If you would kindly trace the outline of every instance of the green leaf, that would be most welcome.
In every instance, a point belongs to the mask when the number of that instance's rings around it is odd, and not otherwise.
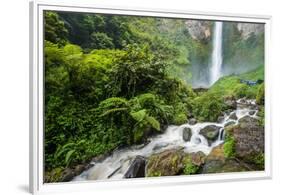
[[[65,162],[67,166],[69,165],[71,158],[72,155],[74,154],[75,150],[72,150],[68,151],[65,158]]]
[[[126,108],[115,108],[108,110],[104,112],[104,113],[99,116],[102,117],[103,117],[112,113],[118,112],[125,111],[128,109]]]
[[[71,142],[69,143],[68,143],[61,147],[62,146],[59,146],[54,155],[55,158],[59,158],[61,155],[67,151],[69,147],[74,146],[75,146],[75,143]]]
[[[146,122],[147,120],[149,124],[155,129],[159,131],[160,131],[160,124],[154,117],[148,116],[145,118]]]
[[[76,145],[84,144],[86,141],[87,140],[83,139],[79,141]]]
[[[135,120],[139,122],[141,122],[146,116],[146,110],[144,109],[141,110],[136,112],[131,112],[130,114],[133,118]]]

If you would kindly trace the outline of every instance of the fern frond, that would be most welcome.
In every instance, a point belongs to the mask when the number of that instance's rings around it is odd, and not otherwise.
[[[65,158],[65,162],[67,166],[68,166],[71,160],[71,156],[74,154],[75,150],[72,150],[68,151]]]
[[[128,108],[114,108],[109,110],[108,110],[101,114],[100,117],[103,117],[112,113],[120,112],[128,110]]]
[[[159,131],[160,131],[160,122],[159,124],[158,119],[157,121],[154,117],[150,116],[146,116],[145,120],[155,129]]]
[[[145,118],[146,114],[146,110],[144,109],[141,110],[136,112],[131,112],[130,114],[134,120],[137,120],[135,121],[140,122]]]
[[[121,104],[128,105],[128,101],[124,98],[116,97],[113,97],[109,98],[103,101],[99,104],[99,107],[104,107],[104,108],[112,106],[120,105]]]

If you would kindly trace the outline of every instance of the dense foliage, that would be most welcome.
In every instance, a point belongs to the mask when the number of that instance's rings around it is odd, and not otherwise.
[[[68,167],[88,160],[94,156],[111,151],[115,148],[145,141],[147,136],[163,130],[162,126],[171,123],[179,124],[187,121],[190,106],[190,99],[194,94],[189,86],[171,75],[168,70],[174,55],[178,55],[175,49],[168,43],[157,42],[157,44],[151,45],[141,43],[121,44],[127,39],[118,35],[132,30],[126,25],[122,25],[122,33],[117,29],[106,30],[108,25],[115,24],[116,28],[120,26],[118,18],[111,17],[81,16],[84,22],[73,22],[79,19],[81,15],[71,17],[66,24],[80,24],[79,32],[71,32],[63,22],[59,20],[59,16],[53,12],[45,12],[46,28],[54,23],[51,28],[46,29],[45,35],[45,103],[46,107],[45,116],[45,156],[46,162],[45,167],[46,171],[59,167]],[[86,39],[80,42],[82,38],[76,37],[77,40],[72,40],[76,34]],[[104,25],[94,29],[94,22]],[[135,32],[132,36],[145,36]],[[102,31],[88,33],[93,29]],[[84,34],[90,34],[87,40]],[[69,38],[68,42],[66,38],[67,33]],[[152,39],[148,41],[155,43]],[[164,56],[162,50],[166,51]]]
[[[45,141],[44,145],[45,159],[45,170],[48,176],[52,175],[47,181],[58,181],[63,169],[87,162],[92,158],[100,154],[106,154],[117,148],[145,142],[149,136],[163,131],[168,124],[175,124],[180,125],[187,122],[192,117],[200,121],[215,121],[227,107],[224,103],[225,96],[256,98],[259,105],[264,103],[264,84],[251,87],[239,82],[239,78],[252,79],[263,79],[263,70],[240,76],[231,76],[220,79],[208,92],[200,94],[194,93],[187,81],[191,78],[190,63],[195,60],[190,56],[197,56],[198,63],[207,63],[209,54],[205,48],[210,48],[210,44],[192,40],[185,27],[183,20],[176,20],[135,17],[121,17],[109,15],[87,14],[45,11],[44,15],[45,19],[45,42],[44,46],[45,64]],[[185,174],[193,174],[198,170],[187,159],[184,170]]]

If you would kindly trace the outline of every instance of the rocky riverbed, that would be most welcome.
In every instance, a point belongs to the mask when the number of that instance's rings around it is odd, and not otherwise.
[[[109,156],[103,159],[94,159],[90,162],[91,168],[84,171],[79,175],[74,177],[73,181],[113,179],[131,178],[157,176],[164,176],[215,173],[262,170],[264,163],[264,129],[259,120],[258,115],[259,109],[254,100],[241,99],[232,103],[234,109],[224,113],[224,115],[218,118],[218,122],[214,123],[206,122],[201,123],[192,118],[188,123],[179,126],[171,125],[166,129],[165,133],[150,138],[148,143],[118,150],[114,152]]]

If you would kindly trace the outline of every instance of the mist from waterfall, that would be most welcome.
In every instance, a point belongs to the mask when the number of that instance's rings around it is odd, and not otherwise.
[[[215,22],[213,34],[213,46],[212,57],[210,73],[210,80],[209,84],[211,85],[215,83],[220,77],[221,76],[222,60],[222,35],[223,23],[221,22]]]

